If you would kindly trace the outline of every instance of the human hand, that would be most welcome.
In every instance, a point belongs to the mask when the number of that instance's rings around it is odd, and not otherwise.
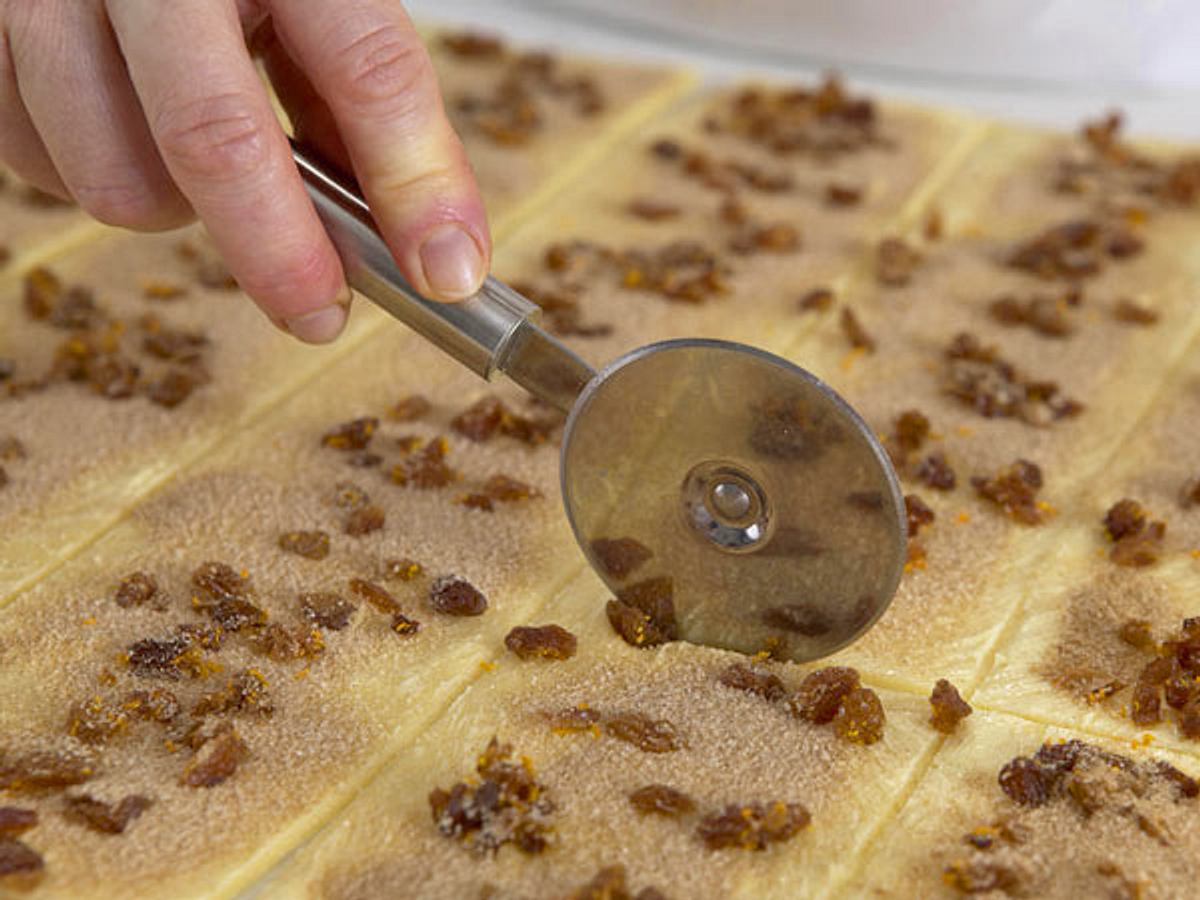
[[[305,341],[320,343],[334,339],[345,324],[350,296],[340,261],[307,196],[246,42],[260,55],[299,136],[355,175],[402,273],[419,292],[440,300],[458,300],[475,293],[489,268],[491,247],[482,200],[459,139],[447,121],[429,56],[397,0],[0,0],[0,159],[36,187],[74,201],[105,223],[143,230],[175,228],[197,215],[203,221],[239,284],[277,325]]]

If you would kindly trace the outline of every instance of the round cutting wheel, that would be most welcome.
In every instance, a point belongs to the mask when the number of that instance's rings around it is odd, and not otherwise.
[[[751,653],[763,651],[800,661],[821,658],[855,639],[884,612],[898,584],[906,556],[906,518],[902,496],[884,450],[858,415],[820,380],[785,360],[746,346],[719,341],[685,340],[649,345],[618,359],[588,384],[568,419],[562,451],[562,486],[567,512],[581,546],[620,604],[609,609],[633,638],[647,643],[674,638]]]

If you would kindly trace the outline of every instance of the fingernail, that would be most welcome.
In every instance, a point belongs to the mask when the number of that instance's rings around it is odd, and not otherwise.
[[[476,293],[485,277],[483,257],[475,240],[461,227],[453,225],[443,225],[432,231],[421,246],[420,259],[427,283],[437,296],[452,299],[461,299]]]
[[[346,304],[336,303],[304,315],[283,319],[282,324],[289,333],[307,343],[320,344],[327,343],[333,340],[342,332],[347,320]]]

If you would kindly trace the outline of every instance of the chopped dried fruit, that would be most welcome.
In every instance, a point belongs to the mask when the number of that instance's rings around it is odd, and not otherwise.
[[[1083,405],[1064,395],[1054,381],[1029,380],[1017,371],[1015,367],[1000,357],[995,347],[982,345],[976,337],[968,333],[959,333],[946,350],[946,391],[987,418],[1017,418],[1031,425],[1044,426],[1061,419],[1076,416],[1083,410]]]
[[[223,722],[214,735],[202,744],[185,768],[181,776],[181,784],[195,788],[211,788],[224,782],[234,775],[239,767],[249,757],[249,748],[231,724]]]
[[[154,403],[169,409],[175,408],[186,400],[204,380],[195,373],[171,368],[159,378],[148,383],[145,388],[146,396]]]
[[[787,692],[783,682],[774,674],[760,667],[739,663],[733,663],[721,672],[717,679],[719,683],[731,688],[755,694],[769,701],[781,700]]]
[[[976,476],[970,480],[979,495],[997,506],[1012,519],[1024,525],[1040,525],[1045,519],[1045,513],[1035,498],[1043,483],[1040,468],[1034,463],[1020,459],[991,478]]]
[[[307,620],[318,626],[332,630],[340,630],[346,628],[357,607],[353,603],[332,592],[314,592],[301,594],[299,598],[302,613]]]
[[[632,538],[601,539],[592,540],[590,547],[599,565],[608,576],[622,581],[653,556],[653,552],[642,543]]]
[[[788,700],[788,706],[794,716],[816,724],[827,724],[835,719],[845,698],[860,687],[860,675],[855,669],[847,667],[826,667],[812,672],[804,678],[798,690]]]
[[[278,623],[269,623],[252,631],[248,639],[249,646],[257,654],[279,662],[287,662],[299,659],[312,659],[322,654],[325,649],[324,637],[319,630],[303,626],[288,626]]]
[[[325,434],[321,441],[324,446],[343,451],[362,450],[368,446],[379,425],[379,420],[374,417],[361,417],[338,426]]]
[[[29,875],[42,871],[45,864],[41,855],[16,838],[0,835],[0,878]]]
[[[274,705],[269,692],[265,676],[256,669],[247,669],[234,674],[222,689],[203,694],[192,709],[192,717],[199,718],[213,714],[225,714],[246,712],[268,717],[274,713]]]
[[[836,207],[849,207],[858,205],[862,201],[863,190],[859,187],[836,183],[831,183],[826,186],[825,199],[828,205]]]
[[[95,768],[89,759],[79,755],[47,751],[34,751],[21,754],[11,753],[0,746],[0,791],[20,792],[62,788],[86,782],[96,774]]]
[[[674,639],[668,632],[654,623],[648,614],[632,606],[612,598],[606,605],[606,615],[615,632],[627,643],[636,647],[653,647]]]
[[[816,288],[801,296],[797,302],[798,309],[803,312],[814,311],[823,311],[829,309],[834,303],[834,294],[829,288]]]
[[[417,420],[428,414],[432,409],[432,404],[425,396],[418,394],[413,394],[402,398],[387,410],[387,417],[393,421],[402,422],[409,422]]]
[[[665,635],[668,640],[675,640],[677,636],[677,623],[675,615],[673,597],[674,593],[673,580],[670,576],[657,576],[627,585],[615,593],[617,601],[646,615],[654,628]]]
[[[444,438],[437,437],[393,467],[390,474],[391,480],[397,485],[422,489],[431,489],[444,487],[459,479],[459,474],[446,463],[448,444]]]
[[[1156,324],[1159,318],[1159,313],[1153,309],[1126,298],[1122,298],[1116,302],[1113,308],[1113,315],[1116,320],[1123,323],[1141,326],[1150,326]]]
[[[384,577],[407,582],[413,580],[422,574],[424,570],[420,563],[414,560],[405,558],[406,559],[392,559],[385,562],[383,569]]]
[[[0,837],[14,837],[32,828],[38,824],[38,815],[36,810],[9,806],[0,806]]]
[[[24,277],[24,309],[29,318],[36,320],[43,320],[48,318],[62,296],[64,288],[59,278],[51,271],[42,267],[38,267],[29,271]]]
[[[913,274],[922,261],[922,255],[901,239],[890,238],[882,240],[877,248],[875,266],[876,277],[880,284],[891,287],[903,286],[909,283]]]
[[[644,714],[636,712],[624,712],[609,715],[604,718],[604,728],[607,734],[619,740],[631,744],[641,751],[656,754],[677,751],[685,745],[676,728],[670,721],[663,719],[654,719]]]
[[[627,884],[625,868],[621,865],[617,864],[601,868],[593,879],[565,896],[562,900],[666,900],[666,896],[651,886],[635,893]]]
[[[643,814],[652,814],[677,818],[691,813],[695,808],[695,803],[687,794],[663,784],[652,784],[633,791],[629,796],[630,802],[637,811]]]
[[[1018,895],[1021,882],[1015,870],[1008,866],[989,860],[970,861],[958,861],[947,867],[943,873],[943,881],[949,887],[961,893],[970,894],[982,894],[998,891],[1006,895]]]
[[[1148,513],[1137,501],[1127,498],[1119,501],[1107,511],[1104,521],[1105,530],[1114,543],[1110,551],[1110,558],[1119,565],[1130,567],[1142,567],[1151,565],[1158,561],[1162,552],[1162,545],[1166,532],[1166,523],[1162,521],[1150,521]]]
[[[156,688],[151,690],[139,690],[128,693],[122,702],[122,709],[133,717],[162,724],[168,724],[174,721],[181,711],[180,703],[173,693],[164,689]]]
[[[548,713],[544,714],[552,731],[561,734],[584,732],[594,733],[598,738],[600,731],[599,726],[603,719],[601,712],[581,703],[578,707]]]
[[[116,604],[124,609],[133,606],[141,606],[153,599],[158,593],[158,585],[153,576],[143,572],[135,572],[122,579],[117,588],[114,597]]]
[[[1023,806],[1041,806],[1049,800],[1053,780],[1038,762],[1026,757],[1017,757],[1005,764],[999,774],[999,783],[1002,790],[1015,802]]]
[[[386,520],[386,514],[382,507],[375,505],[369,505],[349,512],[343,523],[343,532],[352,537],[359,537],[382,529]]]
[[[935,521],[935,513],[917,494],[908,494],[904,498],[907,520],[907,534],[910,539],[916,537],[921,529]]]
[[[419,633],[421,626],[420,622],[410,618],[399,612],[392,613],[390,625],[391,630],[397,634],[403,636],[407,636]]]
[[[935,685],[930,697],[932,710],[930,722],[936,730],[946,734],[954,733],[959,723],[973,712],[972,708],[961,696],[955,686],[945,679],[939,679]]]
[[[812,819],[806,808],[797,803],[776,802],[769,804],[755,803],[743,805],[730,805],[703,818],[697,826],[697,836],[712,850],[736,848],[758,851],[765,850],[768,845],[788,840],[808,825]]]
[[[185,668],[183,664],[185,656],[194,644],[185,635],[164,640],[152,639],[142,639],[131,645],[127,652],[128,661],[131,671],[137,676],[151,678],[164,678],[177,681],[184,673]]]
[[[546,442],[558,424],[547,419],[541,420],[519,415],[510,409],[496,397],[483,397],[451,421],[451,427],[458,433],[475,442],[484,442],[497,435],[510,437],[530,445],[538,445]]]
[[[648,198],[635,198],[629,202],[626,208],[631,215],[649,221],[657,221],[674,218],[681,214],[681,210],[677,205]]]
[[[65,801],[66,816],[97,832],[109,834],[122,834],[133,820],[137,818],[154,803],[151,799],[138,794],[128,795],[115,804],[106,803],[86,794],[67,797]]]
[[[575,655],[578,640],[571,632],[557,625],[551,624],[537,627],[525,626],[514,627],[505,638],[505,646],[521,659],[565,660]]]
[[[851,743],[870,745],[882,738],[886,719],[882,704],[875,692],[866,687],[857,687],[844,696],[840,709],[833,722],[835,731],[840,738]]]
[[[943,491],[953,490],[957,482],[956,475],[953,469],[948,463],[943,453],[935,451],[920,462],[914,472],[915,477],[920,481],[932,489]]]
[[[526,758],[519,763],[510,762],[512,747],[493,738],[477,762],[478,783],[459,782],[447,790],[436,788],[428,795],[433,822],[442,835],[459,841],[468,848],[482,854],[495,854],[504,844],[511,843],[524,854],[537,854],[546,850],[553,836],[552,816],[555,806],[546,795],[546,787],[536,781],[532,766]]]
[[[852,348],[870,353],[874,352],[876,348],[876,343],[873,337],[867,332],[851,309],[844,306],[841,311],[840,325],[844,334]]]
[[[183,363],[197,362],[201,357],[203,350],[208,344],[208,340],[203,334],[196,332],[189,332],[166,328],[156,323],[154,328],[143,337],[142,347],[148,354],[159,359]]]
[[[1067,222],[1047,229],[1017,246],[1007,260],[1008,265],[1047,280],[1061,279],[1073,281],[1098,275],[1107,259],[1123,260],[1141,252],[1142,242],[1124,229],[1111,227],[1097,221],[1077,220]]]
[[[441,45],[457,56],[469,58],[493,58],[501,56],[505,53],[505,45],[500,39],[490,35],[467,31],[442,34],[440,38]]]
[[[322,560],[328,556],[330,549],[330,542],[329,535],[323,531],[295,531],[283,533],[278,540],[278,545],[282,550],[313,560]]]
[[[740,256],[758,252],[787,253],[794,252],[801,247],[801,239],[800,232],[795,226],[785,222],[776,222],[763,225],[749,222],[739,228],[729,241],[729,248]]]
[[[142,294],[146,299],[163,301],[177,299],[187,294],[187,287],[164,280],[148,280],[142,283]]]
[[[99,745],[106,743],[112,736],[128,727],[129,719],[127,711],[121,707],[113,707],[101,697],[95,696],[84,702],[75,704],[69,713],[66,730],[69,735],[86,744]]]
[[[362,598],[378,611],[385,614],[391,614],[400,611],[400,604],[392,594],[378,584],[358,578],[352,578],[349,582],[350,591]]]
[[[487,599],[481,592],[463,578],[456,576],[443,576],[434,581],[430,588],[429,595],[429,603],[435,611],[442,614],[454,616],[479,616],[487,610]]]
[[[352,511],[364,508],[370,503],[369,495],[355,484],[348,482],[341,482],[336,485],[332,500],[333,504],[338,508]]]

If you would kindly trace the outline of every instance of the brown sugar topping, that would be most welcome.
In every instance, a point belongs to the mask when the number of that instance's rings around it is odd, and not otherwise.
[[[935,685],[930,697],[931,711],[930,723],[935,729],[945,734],[952,734],[963,719],[971,715],[972,707],[963,699],[954,685],[946,679],[939,679]]]
[[[676,818],[689,814],[695,810],[695,803],[687,794],[666,785],[658,784],[651,784],[638,789],[629,794],[629,800],[635,810],[644,815],[658,815],[672,818]]]
[[[434,611],[445,615],[456,616],[478,616],[486,611],[488,604],[486,597],[468,581],[458,576],[448,575],[436,579],[429,588],[429,602]]]
[[[511,761],[512,747],[493,738],[476,763],[477,781],[456,783],[448,791],[437,787],[428,795],[433,822],[441,834],[480,854],[496,854],[504,844],[511,844],[523,853],[533,855],[545,851],[553,838],[552,817],[556,807],[547,796],[545,786],[536,781],[532,764],[524,757],[519,763]]]
[[[150,798],[135,794],[124,797],[118,803],[112,804],[96,799],[89,795],[83,794],[65,798],[65,812],[67,817],[84,825],[94,831],[107,834],[122,834],[133,820],[137,818],[154,803]]]
[[[547,660],[565,660],[575,655],[578,640],[570,631],[558,625],[550,624],[543,626],[519,626],[512,628],[505,639],[505,646],[522,660],[536,659]]]
[[[278,546],[286,552],[301,556],[313,560],[323,560],[328,556],[330,549],[330,543],[329,536],[325,531],[295,531],[282,533],[278,540]]]
[[[979,496],[1000,508],[1005,514],[1018,523],[1029,526],[1042,524],[1046,518],[1045,508],[1037,500],[1037,495],[1043,484],[1041,470],[1037,465],[1027,460],[1020,459],[992,477],[975,476],[971,482]]]
[[[723,809],[705,816],[697,826],[697,837],[711,850],[735,848],[756,851],[763,851],[771,844],[786,841],[808,826],[812,818],[805,807],[797,803],[774,802],[769,804],[757,803],[727,806]]]
[[[1127,567],[1142,567],[1153,565],[1161,557],[1166,531],[1166,523],[1158,520],[1151,521],[1147,512],[1136,500],[1127,498],[1119,501],[1110,508],[1104,518],[1105,531],[1113,543],[1110,553],[1110,559],[1119,565]]]

